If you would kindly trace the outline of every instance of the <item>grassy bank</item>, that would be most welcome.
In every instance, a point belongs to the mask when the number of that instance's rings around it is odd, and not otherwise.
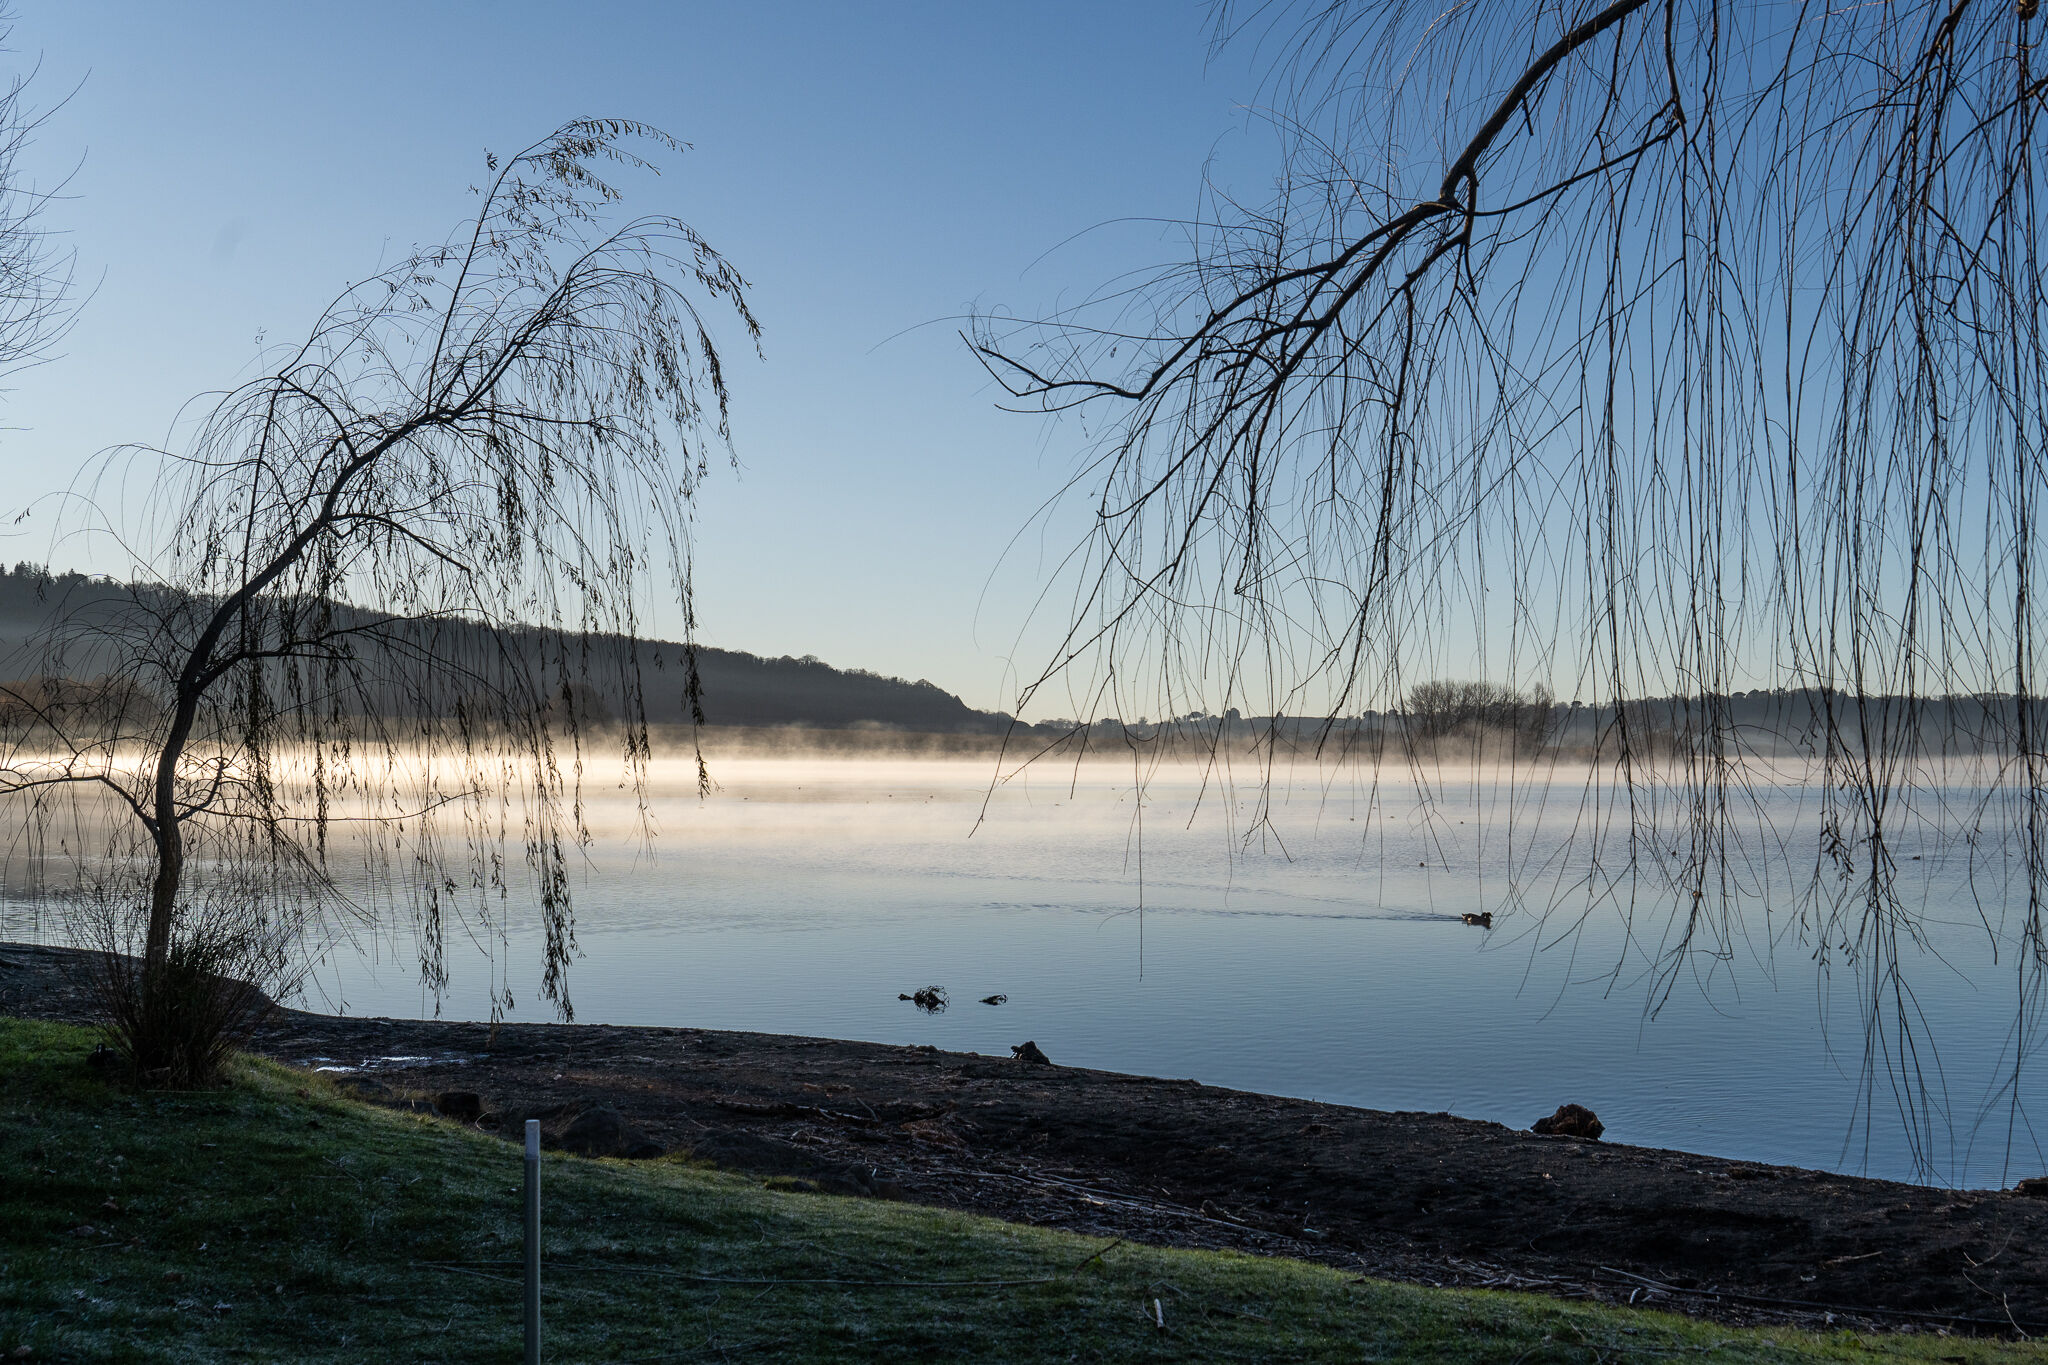
[[[548,1360],[567,1361],[798,1359],[1571,1361],[1664,1360],[2048,1360],[2033,1348],[1929,1337],[1755,1332],[1519,1295],[1429,1290],[1353,1279],[1299,1263],[1120,1246],[911,1206],[783,1192],[672,1161],[632,1165],[549,1157],[546,1166]],[[262,1062],[241,1064],[234,1089],[215,1093],[140,1096],[106,1088],[83,1066],[89,1035],[61,1027],[0,1019],[0,1360],[508,1361],[518,1359],[518,1153],[509,1145],[430,1119],[362,1107],[301,1074]]]

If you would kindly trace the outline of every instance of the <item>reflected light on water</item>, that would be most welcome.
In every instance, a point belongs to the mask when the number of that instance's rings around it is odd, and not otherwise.
[[[1936,838],[1901,850],[1900,894],[1927,923],[1905,964],[1939,1065],[1937,1107],[1914,1139],[1886,1064],[1866,1054],[1867,981],[1838,956],[1822,971],[1795,904],[1813,876],[1813,793],[1795,782],[1761,783],[1756,807],[1771,835],[1737,861],[1728,931],[1686,952],[1670,936],[1673,878],[1655,865],[1592,874],[1590,831],[1579,784],[1562,779],[1526,788],[1476,774],[1435,784],[1425,805],[1411,784],[1305,767],[1275,777],[1269,830],[1258,825],[1256,794],[1168,764],[1134,792],[1129,764],[1045,765],[992,787],[990,761],[717,760],[717,791],[698,801],[692,764],[657,763],[645,820],[630,789],[585,788],[594,836],[574,886],[580,955],[568,979],[578,1021],[769,1031],[920,1044],[999,1055],[1032,1038],[1056,1061],[1385,1109],[1444,1111],[1521,1127],[1567,1100],[1596,1109],[1614,1141],[1948,1183],[1997,1186],[2048,1166],[2023,1120],[2044,1091],[2016,1054],[2040,1040],[1998,914],[2012,870]],[[302,1004],[363,1014],[488,1018],[493,979],[513,989],[512,1019],[552,1017],[536,996],[541,948],[515,887],[503,937],[450,935],[451,988],[438,1002],[421,991],[415,947],[402,930],[359,935],[325,953]],[[9,937],[58,936],[52,921],[15,900],[6,911]],[[930,1013],[898,998],[933,983],[948,988],[949,1007]],[[1659,854],[1684,861],[1673,835],[1658,833]]]

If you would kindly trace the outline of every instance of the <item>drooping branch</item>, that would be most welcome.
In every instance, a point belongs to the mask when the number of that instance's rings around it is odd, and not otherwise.
[[[1737,820],[1770,839],[1748,761],[1810,762],[1820,836],[1796,907],[1817,953],[1895,966],[1915,916],[1895,892],[1906,800],[1942,786],[1952,760],[1983,765],[1992,780],[1972,818],[2004,819],[2025,851],[2027,896],[2007,926],[2030,945],[2048,941],[2048,756],[2040,723],[2039,501],[2048,491],[2048,319],[2040,247],[2042,77],[2032,62],[2033,8],[1962,0],[1883,5],[1761,7],[1692,0],[1527,6],[1343,0],[1222,11],[1218,33],[1280,46],[1268,103],[1289,150],[1273,197],[1256,205],[1214,186],[1176,262],[1049,317],[978,323],[975,351],[1017,406],[1088,424],[1088,456],[1070,490],[1092,513],[1092,532],[1067,567],[1072,593],[1062,641],[1018,705],[1055,685],[1116,715],[1202,708],[1322,717],[1325,731],[1400,707],[1411,677],[1467,675],[1546,685],[1588,704],[1588,862],[1640,870],[1649,839],[1683,854],[1652,875],[1672,912],[1652,951],[1664,991],[1697,955],[1733,953],[1743,934],[1728,866]],[[1743,729],[1730,698],[1760,688],[1811,701],[1796,747]]]
[[[586,840],[578,791],[588,733],[577,708],[549,704],[584,670],[607,668],[626,707],[617,751],[629,782],[643,781],[649,756],[638,630],[646,594],[677,604],[689,626],[688,505],[729,431],[729,397],[705,302],[727,308],[751,341],[759,337],[743,278],[686,224],[670,216],[608,222],[618,192],[593,167],[651,170],[626,144],[682,145],[638,124],[581,121],[492,166],[475,215],[449,246],[430,248],[341,293],[273,372],[218,397],[184,450],[116,452],[125,467],[154,458],[162,470],[147,501],[161,516],[129,537],[158,551],[142,570],[157,582],[59,628],[43,643],[49,659],[93,657],[153,701],[143,732],[107,745],[76,717],[28,717],[0,755],[0,771],[32,763],[36,747],[88,735],[96,781],[121,791],[155,875],[148,907],[147,958],[157,962],[173,937],[194,841],[216,862],[302,869],[301,894],[332,894],[322,873],[330,822],[387,825],[427,876],[407,877],[429,985],[441,981],[449,879],[436,873],[443,820],[455,819],[467,848],[479,927],[502,936],[504,820],[485,813],[503,799],[524,802],[522,843],[547,943],[541,990],[567,1012],[562,973],[575,946],[564,851]],[[694,656],[685,643],[681,692],[694,691]]]

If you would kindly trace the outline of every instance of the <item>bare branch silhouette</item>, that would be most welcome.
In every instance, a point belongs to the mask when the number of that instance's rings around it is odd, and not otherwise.
[[[60,244],[57,232],[44,221],[47,208],[63,191],[63,185],[41,186],[30,179],[22,158],[51,115],[28,102],[36,71],[16,72],[0,81],[0,383],[46,359],[76,317],[72,302],[74,255]],[[5,51],[15,18],[11,10],[0,6],[0,51]]]
[[[1870,1036],[1895,1072],[1913,1071],[1913,1001],[1898,964],[1917,922],[1896,892],[1894,842],[1908,794],[1936,786],[1967,702],[1988,794],[1952,834],[2002,819],[2025,865],[2018,924],[2031,1007],[2048,954],[2048,759],[2042,732],[2039,508],[2048,486],[2040,141],[2048,81],[2031,59],[2039,23],[2032,1],[1756,6],[1701,0],[1567,0],[1532,7],[1470,1],[1315,0],[1222,8],[1217,39],[1276,51],[1269,101],[1290,153],[1273,197],[1253,205],[1212,190],[1176,263],[1046,318],[981,320],[976,352],[1020,407],[1089,423],[1094,458],[1072,486],[1094,504],[1094,532],[1074,561],[1067,641],[1021,701],[1056,683],[1080,699],[1173,714],[1195,705],[1339,719],[1399,704],[1403,672],[1469,670],[1480,654],[1513,685],[1546,677],[1585,702],[1601,733],[1589,792],[1623,818],[1591,821],[1594,865],[1617,831],[1632,865],[1650,813],[1685,836],[1662,989],[1694,948],[1725,952],[1738,939],[1729,874],[1730,822],[1754,810],[1741,760],[1755,750],[1728,703],[1741,690],[1774,687],[1808,703],[1821,841],[1800,905],[1821,964],[1845,955],[1867,976]],[[1638,701],[1656,696],[1684,712],[1651,742]]]
[[[618,193],[599,173],[647,166],[631,148],[683,149],[659,131],[623,121],[577,121],[490,168],[475,217],[454,237],[343,291],[275,369],[218,397],[186,449],[115,451],[94,488],[141,469],[151,518],[131,542],[158,547],[138,571],[153,584],[71,605],[39,640],[35,678],[98,676],[96,684],[0,686],[0,796],[54,810],[53,786],[101,806],[109,866],[148,869],[136,886],[145,993],[175,951],[196,868],[204,886],[266,868],[278,879],[277,914],[330,893],[328,830],[339,821],[369,821],[368,857],[396,876],[421,932],[421,965],[430,987],[446,983],[445,938],[459,900],[488,927],[512,877],[501,847],[520,847],[539,902],[546,951],[540,991],[568,1016],[565,970],[575,948],[567,859],[587,837],[580,796],[594,672],[625,705],[610,721],[629,785],[642,784],[651,752],[645,710],[648,665],[672,666],[689,714],[699,693],[693,650],[662,660],[639,642],[645,601],[680,602],[686,642],[692,626],[689,505],[729,436],[727,386],[711,313],[759,338],[744,278],[693,229],[671,216],[609,221]],[[460,855],[443,848],[450,822],[462,832]]]

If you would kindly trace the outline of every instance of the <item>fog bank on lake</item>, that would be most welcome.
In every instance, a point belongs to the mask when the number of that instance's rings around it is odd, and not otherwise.
[[[1440,767],[1418,772],[1296,765],[1266,789],[1190,764],[1158,767],[1137,791],[1130,762],[1043,763],[992,787],[992,761],[716,758],[716,791],[699,801],[692,764],[657,765],[643,842],[634,794],[592,783],[584,794],[594,840],[573,887],[580,949],[568,983],[579,1022],[687,1025],[921,1043],[1001,1055],[1031,1038],[1057,1063],[1147,1073],[1378,1108],[1440,1110],[1522,1126],[1567,1100],[1596,1108],[1614,1141],[1969,1185],[2002,1185],[2047,1165],[2025,1119],[2045,1096],[2025,1055],[2041,1038],[2001,906],[2024,893],[2023,868],[1932,824],[1900,844],[1899,894],[1924,923],[1925,943],[1901,948],[1921,1089],[1899,1085],[1902,1041],[1887,1012],[1872,1043],[1869,965],[1834,949],[1823,966],[1814,903],[1817,793],[1788,775],[1759,770],[1716,906],[1700,906],[1669,869],[1692,856],[1650,812],[1589,798],[1585,772]],[[513,994],[508,1018],[551,1018],[536,993],[541,947],[515,883],[500,926],[449,936],[450,990],[437,1001],[420,988],[416,947],[403,929],[356,935],[327,951],[302,1004],[363,1014],[489,1017],[494,990]],[[18,899],[5,905],[9,937],[62,937],[57,919]],[[933,1015],[897,998],[931,984],[946,987],[951,1006]],[[1959,786],[1942,799],[1967,810],[1971,792]]]

